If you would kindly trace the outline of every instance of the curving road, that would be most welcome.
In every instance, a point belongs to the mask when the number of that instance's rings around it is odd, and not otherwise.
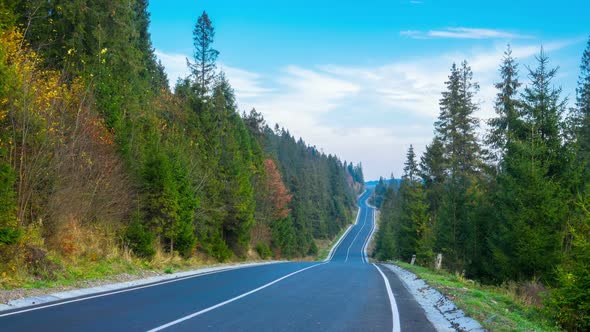
[[[101,294],[0,313],[0,330],[7,331],[208,331],[435,331],[422,310],[395,275],[386,268],[367,262],[366,247],[374,227],[375,210],[366,203],[370,193],[366,191],[359,199],[359,211],[356,222],[345,235],[325,262],[289,262],[231,269]]]

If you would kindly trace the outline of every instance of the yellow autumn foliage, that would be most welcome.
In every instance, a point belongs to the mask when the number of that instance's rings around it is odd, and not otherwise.
[[[75,260],[81,256],[98,258],[111,255],[116,246],[110,242],[121,220],[130,196],[120,162],[117,155],[112,134],[106,127],[103,120],[93,108],[93,98],[87,85],[79,78],[64,78],[59,71],[45,69],[43,59],[29,48],[20,30],[15,29],[0,32],[0,149],[8,152],[0,157],[15,171],[16,222],[23,233],[18,244],[0,248],[0,284],[8,284],[45,269],[30,259],[36,255],[62,257]],[[43,264],[51,264],[51,269],[58,268],[46,258]]]

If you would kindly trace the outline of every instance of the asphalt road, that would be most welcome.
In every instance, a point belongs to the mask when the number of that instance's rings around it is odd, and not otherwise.
[[[393,273],[385,268],[368,262],[365,250],[370,235],[374,228],[374,210],[366,202],[369,192],[359,198],[360,210],[356,224],[352,227],[326,262],[292,262],[240,268],[130,289],[21,309],[0,313],[0,331],[197,331],[434,331],[424,312]]]

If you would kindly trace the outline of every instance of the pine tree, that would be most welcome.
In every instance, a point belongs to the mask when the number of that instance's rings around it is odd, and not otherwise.
[[[504,58],[499,70],[502,80],[494,85],[498,91],[495,103],[495,109],[497,116],[489,121],[489,125],[491,129],[487,139],[487,143],[496,153],[493,159],[497,162],[501,159],[506,150],[507,146],[519,135],[521,126],[519,116],[519,111],[518,90],[521,85],[518,76],[518,65],[513,55],[509,45],[504,54]]]
[[[422,184],[417,180],[416,176],[418,172],[418,168],[413,146],[408,149],[402,180],[399,191],[399,195],[398,218],[396,222],[400,224],[397,228],[397,234],[393,234],[396,240],[398,254],[401,259],[408,260],[418,251],[420,243],[421,259],[426,259],[427,254],[426,241],[422,241],[422,235],[426,235],[428,221],[427,208]]]
[[[577,140],[579,160],[580,164],[586,169],[584,177],[586,181],[590,181],[590,172],[588,169],[587,165],[590,165],[590,39],[583,54],[580,67],[580,73],[578,81],[576,104],[577,108],[576,116],[577,124],[576,138]]]
[[[566,177],[570,190],[570,206],[566,228],[563,260],[557,269],[556,282],[557,286],[551,291],[551,296],[547,301],[555,317],[566,330],[588,330],[590,326],[590,273],[587,265],[590,260],[590,195],[590,172],[588,167],[590,163],[590,40],[583,54],[581,63],[577,89],[576,110],[573,115],[574,121],[573,136],[566,142],[570,155],[568,172]]]
[[[211,21],[207,13],[204,10],[202,14],[198,19],[193,32],[194,48],[194,54],[193,56],[195,63],[190,66],[198,87],[197,91],[201,97],[207,94],[210,90],[212,84],[214,83],[215,77],[216,60],[219,54],[217,50],[213,49],[212,45],[214,40],[215,32]]]
[[[447,90],[443,92],[440,102],[440,114],[435,126],[437,137],[443,145],[443,155],[446,166],[446,193],[443,198],[436,232],[437,248],[446,253],[448,266],[455,270],[462,270],[469,259],[469,254],[473,249],[470,245],[474,238],[474,225],[473,210],[469,207],[473,205],[473,193],[471,189],[481,168],[480,150],[475,133],[477,121],[472,114],[477,110],[477,106],[473,99],[479,88],[477,83],[472,82],[473,73],[465,60],[460,67],[452,64],[450,77],[446,84]]]
[[[444,193],[444,184],[446,176],[445,171],[444,148],[441,141],[435,137],[430,145],[428,145],[421,159],[420,168],[420,175],[424,184],[429,210],[430,218],[433,222],[438,220],[438,214]]]
[[[561,137],[561,124],[562,116],[565,110],[565,100],[560,100],[562,89],[551,86],[559,67],[548,69],[548,63],[549,59],[542,48],[539,55],[536,58],[539,65],[534,69],[529,69],[529,77],[532,83],[526,87],[522,96],[523,100],[523,116],[527,133],[527,138],[532,145],[530,149],[538,149],[539,159],[543,165],[549,167],[549,176],[559,176],[563,167]],[[540,140],[541,144],[534,145],[536,139]]]
[[[391,186],[387,188],[383,201],[383,204],[380,210],[380,226],[377,232],[375,249],[373,254],[379,261],[391,260],[399,257],[398,252],[398,247],[395,241],[395,235],[394,230],[395,226],[398,202],[396,193]]]
[[[497,227],[491,237],[490,245],[500,274],[499,279],[527,279],[535,277],[551,280],[554,268],[560,261],[560,248],[563,238],[566,202],[561,184],[563,179],[562,141],[560,129],[563,103],[560,99],[560,89],[552,87],[551,82],[557,71],[548,67],[548,59],[542,50],[537,58],[538,66],[529,70],[530,84],[526,87],[522,96],[523,111],[521,117],[523,132],[511,137],[518,137],[507,148],[498,177],[498,188],[494,202],[497,212]]]
[[[405,178],[412,182],[415,181],[418,175],[418,165],[416,160],[416,156],[414,150],[413,145],[410,145],[410,146],[407,153],[404,169],[404,178]]]

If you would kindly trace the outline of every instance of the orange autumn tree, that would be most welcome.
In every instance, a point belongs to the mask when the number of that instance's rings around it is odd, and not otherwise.
[[[270,200],[272,204],[272,209],[271,213],[272,219],[282,219],[288,217],[290,210],[288,206],[292,198],[282,179],[281,175],[277,168],[276,163],[271,159],[265,159],[264,164],[267,178],[266,181],[266,191],[269,195]]]
[[[252,242],[257,245],[257,251],[260,246],[259,243],[269,244],[271,239],[270,227],[273,221],[284,219],[288,217],[290,212],[289,204],[290,204],[292,197],[284,183],[281,175],[273,159],[268,158],[264,162],[264,173],[259,180],[258,183],[261,189],[257,191],[257,198],[256,219],[257,223],[252,231]]]

